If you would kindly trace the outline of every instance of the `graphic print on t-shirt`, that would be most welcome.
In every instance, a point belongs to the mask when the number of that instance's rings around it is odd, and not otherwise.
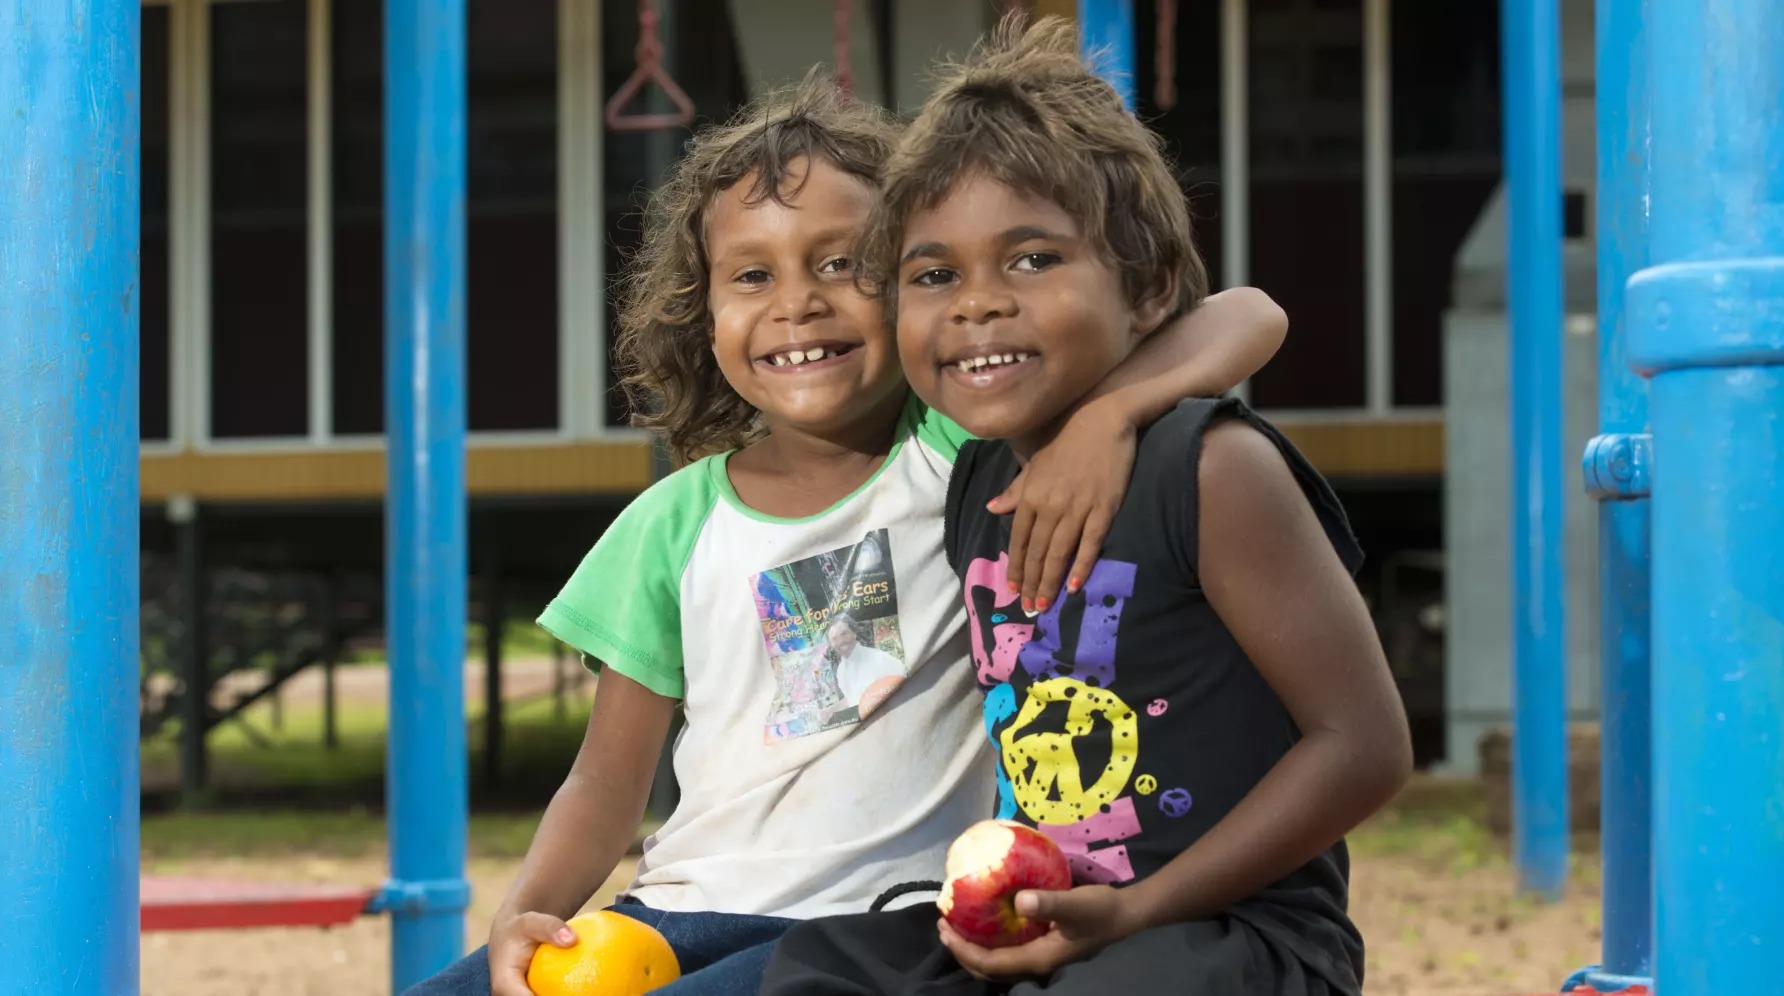
[[[776,688],[763,736],[769,744],[860,722],[888,698],[908,674],[898,625],[896,587],[887,529],[868,533],[860,542],[776,567],[752,576],[751,585]]]
[[[1138,714],[1114,690],[1117,634],[1124,606],[1133,593],[1137,569],[1133,563],[1099,559],[1079,595],[1060,599],[1048,612],[1030,620],[1007,587],[1008,554],[995,561],[974,558],[966,571],[963,588],[968,612],[972,656],[985,690],[985,728],[999,754],[999,818],[1024,815],[1065,850],[1078,884],[1130,882],[1135,874],[1124,841],[1141,833],[1135,798],[1157,792],[1157,779],[1142,772],[1135,778],[1139,759]],[[1069,632],[1073,641],[1069,648],[1062,637]]]

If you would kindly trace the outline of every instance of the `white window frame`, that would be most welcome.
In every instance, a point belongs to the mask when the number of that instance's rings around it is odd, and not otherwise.
[[[1392,172],[1391,0],[1365,0],[1363,13],[1364,221],[1365,338],[1364,405],[1325,409],[1278,408],[1265,411],[1273,420],[1299,423],[1425,420],[1442,417],[1442,406],[1399,406],[1394,403]],[[1220,12],[1221,40],[1221,198],[1223,286],[1243,286],[1250,281],[1251,244],[1249,136],[1249,0],[1222,0]],[[1235,392],[1249,400],[1248,382]]]
[[[333,425],[332,84],[331,22],[334,0],[307,0],[307,120],[306,205],[308,414],[304,435],[217,439],[211,428],[211,291],[210,58],[212,5],[251,0],[143,0],[145,5],[169,7],[169,293],[169,439],[142,443],[144,454],[187,450],[222,453],[381,450],[384,435],[335,433]],[[637,442],[649,438],[646,432],[605,422],[608,340],[604,300],[606,231],[602,177],[601,0],[557,0],[558,48],[558,414],[554,429],[470,431],[467,442],[475,447],[507,447],[585,441]]]

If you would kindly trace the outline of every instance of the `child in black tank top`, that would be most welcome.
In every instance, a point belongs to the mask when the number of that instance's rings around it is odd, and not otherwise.
[[[1047,993],[1360,994],[1363,944],[1345,912],[1348,863],[1342,835],[1394,796],[1411,768],[1406,719],[1369,617],[1351,577],[1362,557],[1331,489],[1279,433],[1236,401],[1189,401],[1142,434],[1131,484],[1092,570],[1028,612],[1007,585],[1009,522],[985,510],[1061,418],[1145,336],[1201,299],[1207,282],[1189,235],[1187,210],[1155,139],[1081,63],[1071,29],[1047,21],[1025,34],[1011,23],[939,88],[894,155],[867,259],[895,306],[905,375],[924,400],[985,440],[961,451],[949,493],[947,552],[961,580],[989,735],[999,755],[999,816],[1038,827],[1065,849],[1074,875],[1071,891],[1019,895],[1017,912],[1053,925],[1028,944],[988,951],[955,934],[931,906],[810,922],[789,932],[774,956],[764,993]]]

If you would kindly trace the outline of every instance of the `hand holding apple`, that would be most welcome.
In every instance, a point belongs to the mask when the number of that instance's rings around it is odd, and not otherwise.
[[[1106,885],[1090,885],[1063,891],[1023,891],[1016,896],[1016,914],[1029,923],[1051,924],[1051,929],[1021,945],[996,948],[984,947],[963,937],[946,919],[939,924],[940,939],[964,969],[979,979],[1008,983],[1030,978],[1047,979],[1061,966],[1087,960],[1109,946],[1146,927],[1135,897]]]
[[[1051,891],[1071,888],[1070,868],[1061,849],[1042,832],[1012,820],[986,820],[971,827],[952,843],[946,858],[945,880],[938,906],[946,922],[963,938],[986,949],[1022,945],[1045,934],[1051,924],[1047,920],[1023,915],[1016,907],[1017,894],[1028,890]]]

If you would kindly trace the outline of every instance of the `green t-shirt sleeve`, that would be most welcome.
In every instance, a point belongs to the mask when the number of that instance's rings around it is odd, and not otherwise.
[[[696,541],[717,499],[704,460],[665,478],[634,500],[611,524],[537,621],[545,630],[583,654],[592,668],[602,664],[665,697],[681,699],[685,692],[681,608],[681,581]]]
[[[944,415],[925,406],[912,395],[912,414],[915,419],[915,434],[919,440],[939,453],[950,462],[956,459],[962,446],[976,438]]]

